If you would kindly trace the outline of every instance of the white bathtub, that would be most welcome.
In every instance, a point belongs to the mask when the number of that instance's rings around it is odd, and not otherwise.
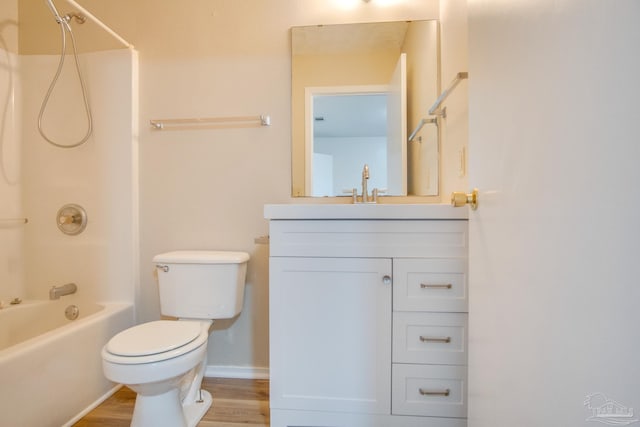
[[[113,335],[133,324],[133,306],[128,303],[111,303],[99,304],[82,302],[74,296],[65,296],[56,301],[29,301],[0,310],[0,424],[4,426],[37,427],[58,427],[71,424],[111,394],[116,386],[103,377],[100,350]],[[65,309],[72,304],[79,308],[80,316],[74,321],[66,320]]]

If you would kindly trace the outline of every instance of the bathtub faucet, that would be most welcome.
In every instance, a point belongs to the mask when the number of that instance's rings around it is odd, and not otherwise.
[[[68,284],[57,286],[53,286],[50,290],[49,294],[50,300],[57,300],[62,296],[72,294],[77,291],[77,287],[75,283],[66,283]]]

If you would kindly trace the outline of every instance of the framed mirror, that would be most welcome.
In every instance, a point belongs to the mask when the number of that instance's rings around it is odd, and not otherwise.
[[[411,142],[407,136],[426,117],[427,111],[438,95],[440,89],[439,54],[439,27],[437,21],[401,21],[396,22],[324,25],[292,28],[292,196],[315,197],[341,196],[355,188],[361,191],[362,171],[366,163],[370,171],[368,187],[386,190],[385,195],[399,196],[414,195],[437,195],[439,182],[439,137],[437,127],[433,124],[422,127]]]

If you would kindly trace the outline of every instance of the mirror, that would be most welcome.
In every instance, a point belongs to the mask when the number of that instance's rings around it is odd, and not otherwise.
[[[439,27],[437,21],[402,21],[396,22],[325,25],[292,28],[292,196],[322,197],[344,195],[355,187],[360,195],[363,168],[366,163],[370,171],[368,187],[386,190],[385,195],[399,196],[412,195],[437,195],[439,182],[439,136],[437,126],[430,124],[423,126],[410,143],[407,138],[427,115],[427,111],[439,95]]]

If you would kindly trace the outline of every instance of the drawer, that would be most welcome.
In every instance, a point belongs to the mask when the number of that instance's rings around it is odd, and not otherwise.
[[[392,370],[392,414],[397,415],[431,416],[436,417],[454,417],[465,418],[467,414],[467,405],[466,400],[467,386],[466,382],[467,372],[466,367],[460,366],[394,364]]]
[[[417,258],[395,258],[393,262],[393,311],[421,311],[444,312],[468,312],[467,274],[467,258],[428,258],[423,259]]]
[[[393,317],[393,363],[400,363],[438,364],[447,365],[467,365],[467,313],[428,313],[406,312],[394,312]]]

